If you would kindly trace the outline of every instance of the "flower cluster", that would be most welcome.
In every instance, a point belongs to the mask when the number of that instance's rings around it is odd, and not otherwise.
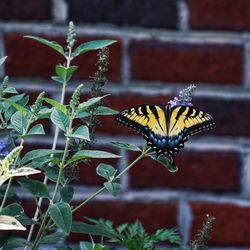
[[[192,95],[196,87],[195,85],[191,85],[185,89],[181,90],[178,97],[174,97],[174,100],[171,100],[167,103],[170,104],[172,108],[173,107],[180,105],[183,106],[193,106],[192,102],[191,104],[192,99]]]

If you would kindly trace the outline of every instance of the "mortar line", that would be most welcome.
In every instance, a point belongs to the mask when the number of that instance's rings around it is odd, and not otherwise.
[[[189,204],[185,198],[184,198],[180,200],[178,206],[178,223],[182,237],[183,241],[183,245],[184,249],[187,249],[188,244],[190,240],[190,232],[192,220],[192,212]]]
[[[68,5],[66,1],[64,0],[52,0],[52,12],[53,18],[55,23],[65,23],[67,21],[68,15]]]
[[[167,82],[156,82],[150,81],[143,85],[143,82],[137,81],[133,81],[130,85],[130,89],[126,85],[122,85],[118,83],[112,82],[106,87],[106,91],[112,94],[125,94],[129,93],[143,95],[147,97],[158,95],[165,96],[176,94],[182,89],[187,87],[189,84],[178,83],[174,85]],[[250,93],[245,90],[247,89],[240,87],[235,87],[223,86],[219,85],[209,86],[205,84],[201,84],[194,93],[194,97],[206,97],[214,99],[218,98],[224,100],[230,99],[241,100],[246,100],[250,99]],[[10,79],[11,85],[19,89],[30,91],[36,91],[40,90],[42,85],[45,91],[54,92],[58,90],[58,86],[49,84],[49,80],[43,79],[38,79],[36,84],[34,86],[34,79],[18,78]],[[72,81],[71,85],[67,89],[67,93],[72,92],[75,88],[76,83],[81,82],[80,81]],[[88,80],[80,80],[89,84]],[[89,90],[87,88],[82,92],[86,92]]]
[[[241,179],[240,177],[241,183],[240,181],[241,194],[242,196],[249,199],[250,195],[250,152],[243,152],[241,155],[242,162],[241,165],[242,165],[241,170]]]
[[[244,72],[243,76],[244,84],[245,88],[249,89],[250,87],[250,40],[249,40],[245,43],[244,48],[244,69],[243,67]]]
[[[107,35],[116,37],[119,36],[123,38],[126,37],[138,39],[149,39],[153,37],[165,41],[186,42],[207,44],[205,43],[214,43],[223,44],[227,43],[232,44],[242,44],[245,40],[250,38],[250,32],[239,33],[237,32],[230,32],[226,31],[222,32],[214,31],[191,31],[183,33],[177,30],[176,31],[159,29],[131,27],[116,27],[109,25],[89,25],[89,24],[82,27],[76,25],[76,30],[78,35],[91,36],[100,36]],[[60,35],[65,35],[68,27],[66,25],[62,26],[55,26],[49,22],[37,23],[34,27],[34,24],[30,22],[19,23],[17,22],[0,22],[0,28],[5,32],[19,32],[33,34],[41,34],[53,36]]]
[[[128,160],[128,152],[126,150],[122,149],[120,151],[120,156],[121,154],[122,158],[120,158],[118,164],[118,168],[119,172],[123,171],[126,166],[128,166],[129,161]],[[129,188],[129,174],[127,171],[125,174],[121,176],[120,181],[120,182],[122,186],[122,190],[124,193],[124,191],[126,192]]]
[[[122,42],[122,54],[121,65],[121,69],[122,83],[124,86],[128,86],[130,82],[130,64],[129,47],[130,39],[125,37]]]
[[[6,56],[4,44],[3,34],[0,30],[0,58],[4,57],[5,56]],[[6,60],[5,63],[3,63],[0,67],[0,76],[1,78],[5,76],[5,66]]]
[[[177,2],[178,14],[178,29],[179,27],[180,31],[185,32],[189,30],[189,10],[188,5],[186,1],[187,0],[180,0]]]
[[[197,202],[201,202],[205,204],[217,204],[221,205],[230,204],[237,206],[240,208],[250,208],[250,200],[241,196],[237,193],[226,193],[218,194],[216,191],[212,192],[190,190],[188,191],[181,191],[177,189],[170,189],[162,187],[157,188],[159,189],[142,189],[140,190],[136,189],[130,190],[120,194],[116,197],[113,196],[107,191],[99,195],[96,199],[98,201],[114,201],[135,202],[146,203],[151,202],[174,203],[178,206],[178,202],[184,199],[185,201],[190,203]],[[77,184],[79,185],[74,185],[75,189],[74,201],[82,201],[95,191],[101,187],[99,186],[86,186]],[[22,194],[22,199],[32,199],[31,194],[24,192],[22,188],[17,186],[13,186],[13,190],[19,195]]]

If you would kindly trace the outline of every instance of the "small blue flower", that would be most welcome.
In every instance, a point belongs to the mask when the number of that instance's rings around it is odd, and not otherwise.
[[[178,105],[187,106],[193,106],[192,102],[192,95],[196,87],[195,85],[191,85],[185,89],[181,90],[178,97],[173,97],[175,98],[167,103],[171,105],[171,107],[174,107]]]

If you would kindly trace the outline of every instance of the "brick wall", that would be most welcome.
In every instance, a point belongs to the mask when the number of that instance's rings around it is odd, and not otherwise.
[[[21,37],[26,34],[44,36],[61,42],[67,30],[67,21],[72,20],[77,24],[78,41],[100,38],[116,39],[120,42],[110,48],[110,61],[108,77],[110,82],[106,90],[112,94],[108,102],[109,106],[121,110],[132,105],[148,103],[164,104],[181,89],[194,82],[198,88],[195,94],[195,105],[213,115],[217,123],[217,129],[198,137],[194,137],[177,157],[179,171],[175,174],[167,172],[164,168],[149,160],[142,161],[126,175],[121,178],[124,188],[122,194],[115,199],[106,194],[101,195],[97,200],[80,211],[76,217],[84,215],[111,218],[117,222],[132,221],[139,217],[149,230],[165,226],[179,226],[186,245],[202,223],[207,213],[217,218],[209,245],[215,249],[250,249],[250,125],[249,119],[250,115],[250,1],[246,0],[188,0],[137,0],[132,1],[104,0],[42,0],[38,1],[0,0],[0,56],[8,54],[7,63],[0,73],[9,75],[11,83],[19,89],[35,95],[42,89],[55,98],[59,98],[58,86],[49,79],[54,70],[54,65],[62,60],[57,54],[41,45]],[[97,146],[114,151],[109,145],[110,140],[123,140],[141,145],[144,141],[135,134],[115,124],[112,118],[105,118],[98,131]],[[95,174],[94,166],[83,166],[80,173],[80,179],[77,183],[76,203],[88,196],[102,182]],[[95,52],[82,57],[77,63],[81,67],[68,91],[81,81],[88,81],[88,76],[94,74]],[[134,159],[135,155],[122,150],[118,152],[125,157],[120,161],[112,161],[120,170],[129,162]],[[30,140],[30,147],[50,147],[51,141],[49,133],[46,138],[36,138],[36,142]],[[73,235],[70,240],[74,241],[78,238]],[[46,128],[50,132],[54,128]]]

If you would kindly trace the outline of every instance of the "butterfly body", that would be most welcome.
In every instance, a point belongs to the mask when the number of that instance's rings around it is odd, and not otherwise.
[[[148,144],[158,155],[163,154],[171,158],[174,163],[174,154],[178,152],[180,148],[184,148],[184,142],[187,141],[189,136],[215,127],[215,123],[212,117],[208,114],[202,111],[189,106],[179,106],[171,107],[171,105],[162,106],[154,105],[140,105],[123,111],[116,116],[116,121],[125,126],[130,127],[139,133],[143,135]]]

